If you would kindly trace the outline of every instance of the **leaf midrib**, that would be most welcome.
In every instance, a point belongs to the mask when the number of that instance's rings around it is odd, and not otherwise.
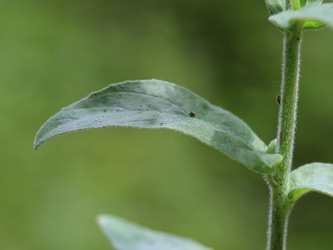
[[[247,142],[236,134],[230,132],[230,129],[222,125],[220,125],[221,127],[215,124],[201,119],[195,118],[190,118],[192,119],[196,119],[196,121],[201,123],[213,129],[213,130],[221,132],[238,139],[255,151],[259,153],[266,153],[263,151],[261,151],[257,149],[251,144]],[[157,110],[141,111],[135,111],[127,110],[126,113],[135,113],[142,112],[140,113],[151,112],[155,112],[164,114],[168,115],[172,115],[178,117],[190,119],[184,115],[182,115],[166,112],[161,112]],[[81,108],[74,108],[63,110],[64,111],[86,110],[88,110],[91,108],[110,108],[107,106],[97,106],[99,107]],[[186,124],[184,120],[184,122],[174,121],[176,122],[168,122],[168,124]],[[66,123],[73,123],[78,120],[74,118],[66,118],[62,119],[59,119],[59,121],[69,119],[71,119],[75,121],[73,121]],[[145,120],[141,119],[136,121],[150,121],[155,119],[149,119]],[[117,125],[109,125],[111,126],[106,125],[102,127],[113,127]],[[87,114],[82,117],[85,117],[90,116],[89,112]],[[160,127],[161,128],[167,128],[169,127],[163,126]],[[226,130],[222,130],[221,128],[222,127]],[[159,127],[155,127],[158,129],[160,128]],[[78,130],[76,129],[75,129],[71,131]],[[125,126],[128,127],[132,127],[130,126]],[[115,112],[117,111],[113,111],[111,112]],[[83,130],[85,129],[81,129],[79,130]],[[177,105],[174,106],[178,107]],[[125,93],[127,92],[122,92]]]

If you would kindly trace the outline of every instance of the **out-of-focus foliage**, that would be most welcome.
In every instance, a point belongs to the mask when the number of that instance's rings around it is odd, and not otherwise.
[[[136,250],[183,250],[213,250],[198,243],[191,239],[181,237],[164,233],[165,232],[156,231],[149,229],[132,222],[127,221],[117,217],[108,215],[99,215],[97,221],[103,232],[111,244],[115,248],[121,250],[129,250],[127,249]]]
[[[268,203],[268,190],[261,176],[252,172],[192,138],[166,131],[152,131],[128,129],[109,129],[77,133],[54,139],[37,152],[33,151],[32,142],[37,130],[46,119],[68,104],[109,83],[132,79],[159,78],[185,86],[217,105],[229,110],[249,124],[266,143],[275,137],[278,107],[275,98],[279,91],[282,35],[268,20],[268,14],[264,1],[193,1],[175,0],[155,1],[103,0],[89,1],[67,0],[51,1],[33,0],[27,1],[1,0],[0,17],[0,163],[0,249],[13,250],[110,249],[109,244],[104,238],[95,222],[95,215],[102,213],[115,214],[151,228],[193,238],[215,249],[264,249]],[[298,128],[294,165],[301,166],[308,162],[333,162],[331,140],[333,120],[332,111],[332,32],[328,29],[319,32],[308,32],[304,35]],[[289,249],[327,249],[332,243],[332,200],[320,194],[310,194],[298,201],[291,217],[288,242]]]

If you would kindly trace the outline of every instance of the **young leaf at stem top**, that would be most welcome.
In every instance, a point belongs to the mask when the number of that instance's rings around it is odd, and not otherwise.
[[[233,159],[253,170],[262,173],[273,173],[272,167],[283,157],[277,154],[266,154],[267,147],[249,127],[241,120],[231,113],[211,104],[204,99],[184,88],[171,83],[157,80],[142,80],[140,81],[129,81],[112,85],[91,94],[87,97],[63,109],[47,121],[37,133],[34,144],[36,149],[44,142],[58,135],[80,130],[115,126],[145,128],[166,128],[178,131],[190,135],[211,146],[223,152]]]
[[[183,238],[165,233],[152,230],[110,215],[100,215],[97,220],[99,225],[108,239],[115,249],[120,250],[212,250],[190,239]]]
[[[298,22],[303,22],[303,29],[318,29],[323,27],[327,25],[333,27],[333,3],[321,4],[323,5],[316,4],[312,0],[312,4],[308,4],[304,7],[298,10],[289,10],[281,12],[275,15],[269,16],[269,20],[283,30],[290,28]]]
[[[306,5],[307,1],[308,0],[300,0],[300,6],[303,7]]]
[[[276,147],[277,139],[275,139],[270,142],[266,151],[266,153],[271,154],[275,154],[276,150]]]
[[[296,200],[303,195],[311,191],[315,191],[326,194],[333,197],[333,164],[321,163],[311,163],[298,168],[292,171],[290,180],[291,188],[288,197],[292,200]]]
[[[300,1],[301,3],[301,7],[315,5],[321,5],[323,1],[324,0],[302,0]]]
[[[284,1],[282,0],[266,0],[266,4],[268,8],[271,15],[273,15],[281,12],[284,11],[285,7],[284,9]]]

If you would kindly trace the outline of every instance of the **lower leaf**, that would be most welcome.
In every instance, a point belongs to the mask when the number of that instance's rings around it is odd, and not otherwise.
[[[272,168],[283,157],[278,154],[266,154],[267,147],[246,123],[231,113],[210,103],[204,99],[184,88],[168,82],[157,80],[139,80],[114,84],[91,94],[87,97],[64,108],[45,123],[37,133],[34,144],[35,150],[43,143],[56,136],[75,131],[108,127],[164,128],[175,130],[194,137],[208,145],[225,153],[231,158],[260,173],[269,174],[273,172]]]
[[[97,220],[98,223],[105,235],[108,239],[115,249],[120,250],[213,250],[206,247],[189,239],[171,235],[166,233],[155,231],[152,230],[113,216],[107,215],[100,215]]]

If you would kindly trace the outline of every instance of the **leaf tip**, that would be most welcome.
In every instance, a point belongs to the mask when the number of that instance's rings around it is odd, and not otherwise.
[[[277,139],[275,139],[271,141],[268,146],[266,152],[268,154],[275,154],[276,148]]]
[[[37,151],[38,149],[45,141],[43,141],[40,135],[39,130],[35,137],[33,144],[34,150]]]
[[[96,218],[96,221],[98,225],[102,228],[104,228],[106,225],[108,221],[108,216],[103,214],[100,214],[102,215],[98,215]]]
[[[37,143],[37,139],[36,138],[33,144],[34,150],[37,151],[40,145],[41,144]]]

